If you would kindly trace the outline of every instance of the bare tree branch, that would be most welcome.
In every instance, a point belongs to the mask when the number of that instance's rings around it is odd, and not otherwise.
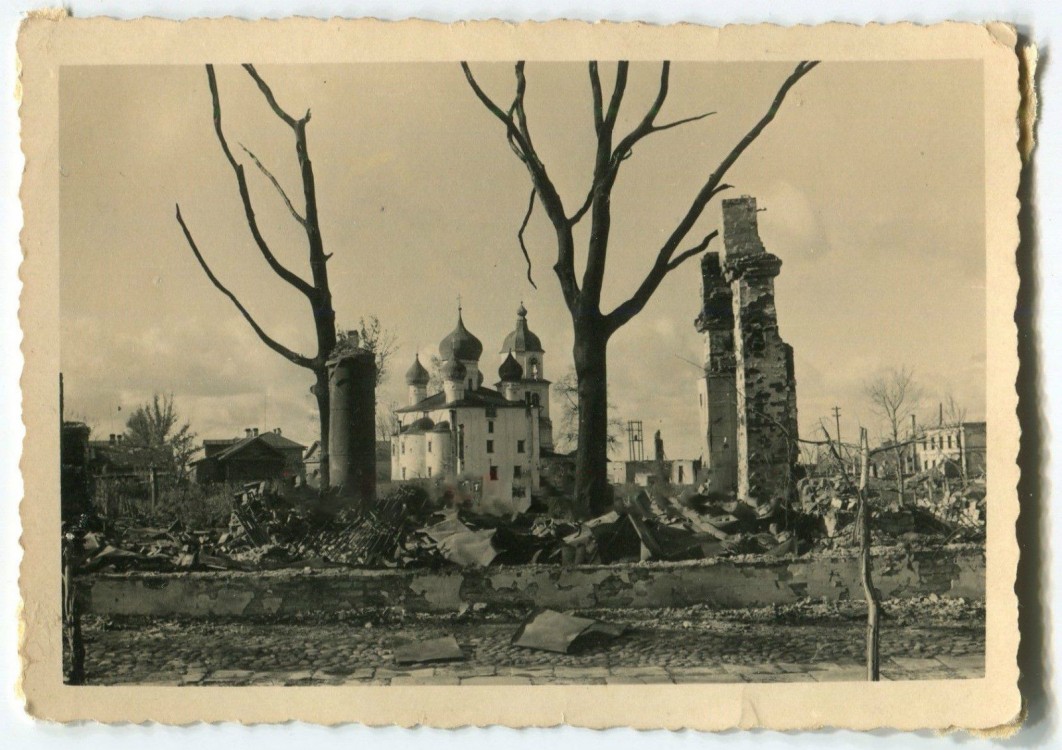
[[[574,310],[580,298],[580,292],[574,273],[574,240],[561,198],[550,178],[545,167],[522,128],[526,128],[526,115],[522,114],[523,108],[523,95],[526,83],[523,79],[523,63],[517,65],[517,91],[509,113],[501,109],[481,88],[473,75],[467,62],[462,61],[461,66],[467,81],[478,99],[506,128],[506,133],[514,152],[528,169],[536,193],[557,233],[558,239],[558,253],[557,260],[553,267],[561,286],[565,301],[570,310]],[[521,125],[514,119],[512,113],[516,113]]]
[[[234,158],[223,131],[220,100],[215,73],[212,65],[206,65],[208,82],[213,104],[213,119],[215,132],[224,154],[235,174],[240,195],[248,225],[255,242],[264,258],[276,274],[312,300],[316,294],[314,287],[282,264],[273,254],[261,233],[255,215],[243,166]]]
[[[597,61],[590,61],[588,65],[592,92],[595,130],[595,133],[599,133],[602,126],[604,117],[603,110],[603,99],[601,83]]]
[[[254,80],[263,94],[266,100],[276,115],[293,129],[297,126],[298,121],[284,110],[277,101],[270,87],[259,75],[252,64],[243,64],[244,68]],[[303,120],[304,122],[310,120],[310,114],[308,110]]]
[[[181,215],[179,203],[176,207],[176,218],[193,253],[209,279],[216,288],[228,297],[247,321],[258,336],[266,345],[295,364],[312,370],[314,366],[313,360],[297,353],[276,341],[264,331],[234,294],[220,282],[204,259]]]
[[[524,233],[528,225],[533,209],[536,196],[536,189],[532,188],[526,213],[517,235],[519,243],[527,264],[527,279],[534,289],[538,289],[532,277],[532,264],[524,239]]]
[[[653,266],[639,287],[629,299],[622,303],[606,316],[610,330],[614,331],[640,312],[659,286],[666,274],[675,268],[679,264],[672,264],[672,254],[675,249],[665,246],[658,254]],[[706,236],[703,249],[699,245],[694,248],[698,252],[706,248],[711,239],[718,235],[718,230]],[[730,185],[719,185],[713,195],[730,188]],[[686,252],[680,261],[690,256]]]
[[[259,169],[271,182],[279,194],[292,215],[300,225],[305,227],[306,221],[298,212],[293,205],[283,188],[275,177],[256,156],[254,153],[241,143],[239,143],[241,148],[252,160]]]
[[[673,270],[686,260],[706,250],[711,241],[718,236],[718,230],[714,230],[706,236],[703,240],[695,246],[681,253],[669,262],[667,268],[669,272]]]
[[[797,66],[780,87],[767,111],[718,165],[694,199],[686,214],[669,237],[661,251],[668,258],[697,222],[709,201],[722,189],[721,182],[726,173],[730,168],[776,116],[789,90],[805,75],[817,65],[818,61],[802,61]]]

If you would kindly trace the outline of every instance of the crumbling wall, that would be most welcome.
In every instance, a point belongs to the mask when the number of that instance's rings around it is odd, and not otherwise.
[[[702,309],[695,321],[696,329],[705,335],[704,379],[699,389],[704,454],[707,458],[709,491],[730,494],[737,492],[737,399],[735,373],[733,304],[731,289],[724,276],[719,254],[714,252],[705,254],[701,262],[702,276]]]
[[[739,498],[753,505],[761,505],[785,494],[790,488],[792,471],[797,455],[795,406],[796,402],[792,350],[779,336],[773,281],[780,271],[782,260],[765,250],[758,234],[756,199],[745,196],[723,201],[725,260],[723,272],[731,287],[734,327],[735,378],[737,402],[737,492]]]
[[[84,576],[78,583],[83,612],[106,616],[129,615],[210,617],[215,616],[254,616],[308,612],[338,612],[361,608],[400,606],[416,612],[447,612],[478,603],[562,609],[601,607],[677,607],[701,604],[716,608],[760,607],[796,602],[807,597],[832,601],[863,600],[857,554],[843,552],[786,559],[762,557],[676,563],[579,566],[521,566],[435,571],[403,569],[375,571],[348,569],[290,571],[163,574],[137,573]],[[985,596],[985,553],[982,545],[953,545],[933,550],[911,551],[901,547],[874,549],[874,582],[886,600],[930,595],[979,599]]]
[[[365,506],[375,501],[376,479],[376,445],[375,394],[376,368],[374,355],[366,349],[351,351],[329,360],[330,419],[329,454],[330,481],[333,487],[339,488],[341,495]]]

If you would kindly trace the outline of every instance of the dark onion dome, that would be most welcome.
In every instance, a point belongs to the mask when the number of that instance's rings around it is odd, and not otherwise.
[[[456,381],[463,380],[467,374],[467,369],[463,363],[458,359],[449,359],[443,366],[441,372],[442,376],[447,380]]]
[[[505,382],[517,382],[521,380],[523,376],[523,369],[519,363],[513,356],[511,349],[506,358],[498,370],[500,381]]]
[[[431,430],[435,425],[434,421],[429,417],[425,416],[414,421],[410,426],[410,430],[424,431]]]
[[[405,377],[407,385],[414,386],[423,386],[428,384],[430,380],[430,374],[419,361],[419,354],[417,354],[414,362],[411,367],[407,370]]]
[[[483,350],[483,346],[479,339],[472,334],[465,328],[460,309],[458,321],[454,330],[442,340],[439,346],[440,358],[444,360],[452,360],[479,361]]]
[[[511,351],[522,353],[529,352],[544,353],[539,337],[529,330],[526,319],[527,311],[521,302],[517,312],[516,328],[505,337],[500,353]]]

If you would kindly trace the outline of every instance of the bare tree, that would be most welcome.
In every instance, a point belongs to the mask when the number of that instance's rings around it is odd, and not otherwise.
[[[373,353],[375,357],[376,367],[376,386],[381,385],[390,373],[389,367],[393,356],[399,349],[397,335],[393,330],[385,328],[377,316],[372,315],[367,318],[362,318],[359,322],[359,327],[353,332],[338,331],[336,347],[332,352],[337,353],[347,349],[363,348]],[[356,333],[357,337],[350,334]]]
[[[555,436],[564,450],[570,451],[576,447],[578,442],[579,412],[578,381],[574,368],[570,368],[564,376],[553,383],[551,387],[557,399],[560,410],[559,429]],[[611,415],[615,407],[611,402],[607,405],[610,411],[607,435],[607,452],[611,455],[619,446],[624,427],[621,419]]]
[[[891,451],[895,461],[897,486],[900,502],[904,502],[905,483],[904,478],[905,471],[904,458],[909,443],[901,440],[901,432],[912,414],[916,411],[921,401],[921,391],[913,379],[913,373],[907,366],[890,371],[865,384],[864,390],[866,397],[870,400],[873,410],[886,422],[887,436],[891,443]]]
[[[398,433],[401,425],[397,411],[400,407],[396,401],[390,401],[383,410],[378,409],[376,415],[376,423],[378,439],[387,440]]]
[[[662,63],[658,92],[651,106],[635,127],[617,141],[616,126],[627,83],[629,62],[619,61],[612,93],[606,102],[597,61],[588,63],[596,139],[595,162],[590,188],[578,208],[569,213],[533,143],[524,102],[526,89],[525,64],[521,61],[515,64],[515,95],[507,110],[497,104],[480,87],[467,63],[461,62],[464,74],[477,99],[503,124],[509,145],[529,173],[532,186],[527,211],[517,235],[528,266],[528,278],[531,283],[531,261],[522,238],[537,199],[556,232],[557,256],[553,267],[573,323],[574,337],[573,353],[578,382],[579,413],[575,513],[583,518],[606,507],[610,494],[607,472],[608,441],[607,346],[612,335],[641,311],[666,276],[685,261],[705,251],[718,232],[713,231],[687,249],[678,250],[712,198],[730,187],[722,182],[727,171],[776,116],[788,91],[818,63],[801,61],[781,85],[767,111],[707,177],[682,218],[657,250],[652,264],[635,293],[608,313],[601,312],[600,304],[610,236],[612,191],[623,162],[630,157],[636,145],[647,136],[708,117],[709,112],[660,124],[656,122],[668,94],[670,62]],[[591,224],[582,281],[576,279],[574,227],[588,214]]]
[[[124,447],[148,457],[154,465],[169,472],[173,482],[177,482],[186,476],[190,460],[196,449],[195,442],[196,436],[187,421],[181,425],[172,394],[161,395],[156,392],[151,401],[137,407],[127,420]]]
[[[311,280],[307,280],[284,265],[278,260],[260,232],[251,199],[244,164],[237,160],[222,130],[221,104],[213,65],[206,65],[206,71],[212,103],[214,129],[223,154],[233,171],[250,233],[267,264],[281,278],[306,298],[315,329],[317,348],[312,356],[301,354],[282,344],[263,330],[240,300],[216,277],[203,256],[182,216],[179,203],[176,208],[176,218],[193,253],[212,284],[230,299],[260,339],[271,349],[291,362],[312,372],[315,378],[312,390],[316,398],[319,413],[321,454],[320,473],[322,489],[329,486],[329,464],[327,447],[329,443],[329,400],[327,360],[336,346],[335,313],[328,281],[327,262],[331,255],[325,253],[318,215],[315,180],[307,142],[307,128],[311,115],[309,109],[302,118],[293,117],[279,105],[271,89],[251,64],[242,66],[254,81],[274,114],[292,130],[301,177],[304,203],[301,214],[277,179],[252,152],[241,144],[241,149],[276,189],[292,217],[304,230],[307,242]]]

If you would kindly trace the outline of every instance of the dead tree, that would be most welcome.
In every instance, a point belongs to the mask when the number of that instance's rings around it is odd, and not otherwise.
[[[528,171],[532,187],[528,207],[517,236],[528,265],[528,278],[532,285],[531,261],[522,237],[537,199],[556,232],[557,256],[553,268],[572,319],[574,335],[573,356],[578,380],[579,424],[577,445],[575,513],[583,518],[606,507],[611,492],[607,476],[608,438],[607,347],[612,335],[642,310],[668,273],[704,251],[719,232],[713,231],[687,249],[679,250],[712,198],[730,187],[722,182],[725,174],[775,117],[790,89],[817,64],[813,61],[800,62],[779,88],[767,111],[709,174],[684,215],[659,248],[642,282],[628,299],[606,314],[600,308],[611,224],[611,195],[622,163],[631,156],[636,145],[647,136],[705,118],[712,112],[660,124],[656,123],[668,94],[670,62],[662,62],[658,93],[645,115],[629,133],[617,139],[616,125],[627,82],[629,63],[618,62],[614,87],[606,103],[597,61],[588,63],[596,139],[595,162],[590,188],[578,208],[569,213],[534,145],[525,108],[526,81],[523,61],[515,63],[515,96],[507,110],[498,105],[480,88],[467,63],[462,62],[463,73],[477,98],[504,127],[509,146]],[[591,225],[582,280],[576,277],[574,227],[588,214]]]
[[[905,486],[904,477],[904,462],[905,444],[900,438],[900,433],[910,416],[916,408],[921,398],[920,392],[913,380],[913,372],[905,367],[891,371],[866,384],[864,390],[875,412],[885,420],[891,443],[892,452],[896,462],[896,485],[900,503],[904,503]]]
[[[213,65],[206,65],[206,71],[212,103],[214,129],[223,154],[233,171],[250,233],[267,264],[281,278],[306,298],[315,327],[317,350],[313,356],[301,354],[282,344],[263,330],[240,300],[213,274],[182,216],[179,203],[176,208],[176,218],[193,253],[212,284],[229,298],[257,335],[268,347],[291,362],[312,372],[315,380],[312,390],[316,398],[319,413],[321,454],[320,473],[322,488],[328,488],[329,402],[327,360],[336,346],[335,313],[328,281],[327,262],[331,255],[325,253],[318,215],[314,174],[307,143],[307,128],[311,115],[309,109],[302,118],[293,117],[279,105],[271,89],[251,64],[242,65],[256,84],[274,114],[292,130],[301,177],[304,205],[300,213],[277,179],[249,149],[241,145],[241,149],[276,189],[292,217],[304,230],[308,246],[310,281],[280,263],[260,232],[251,199],[244,166],[235,156],[225,136],[222,126],[220,98]]]
[[[866,659],[869,681],[880,681],[880,598],[872,579],[871,541],[870,524],[871,509],[868,496],[868,482],[870,454],[868,433],[865,427],[860,430],[860,470],[858,500],[858,511],[860,547],[860,564],[861,580],[868,609],[866,639]]]
[[[858,485],[853,488],[845,462],[831,436],[823,425],[822,430],[832,455],[840,467],[841,475],[850,488],[855,490],[857,501],[857,514],[854,532],[859,546],[860,577],[867,606],[866,649],[867,681],[880,681],[880,621],[881,607],[880,594],[874,586],[872,576],[871,535],[871,507],[869,501],[869,475],[870,453],[868,434],[866,428],[861,427],[859,449],[860,460]]]

